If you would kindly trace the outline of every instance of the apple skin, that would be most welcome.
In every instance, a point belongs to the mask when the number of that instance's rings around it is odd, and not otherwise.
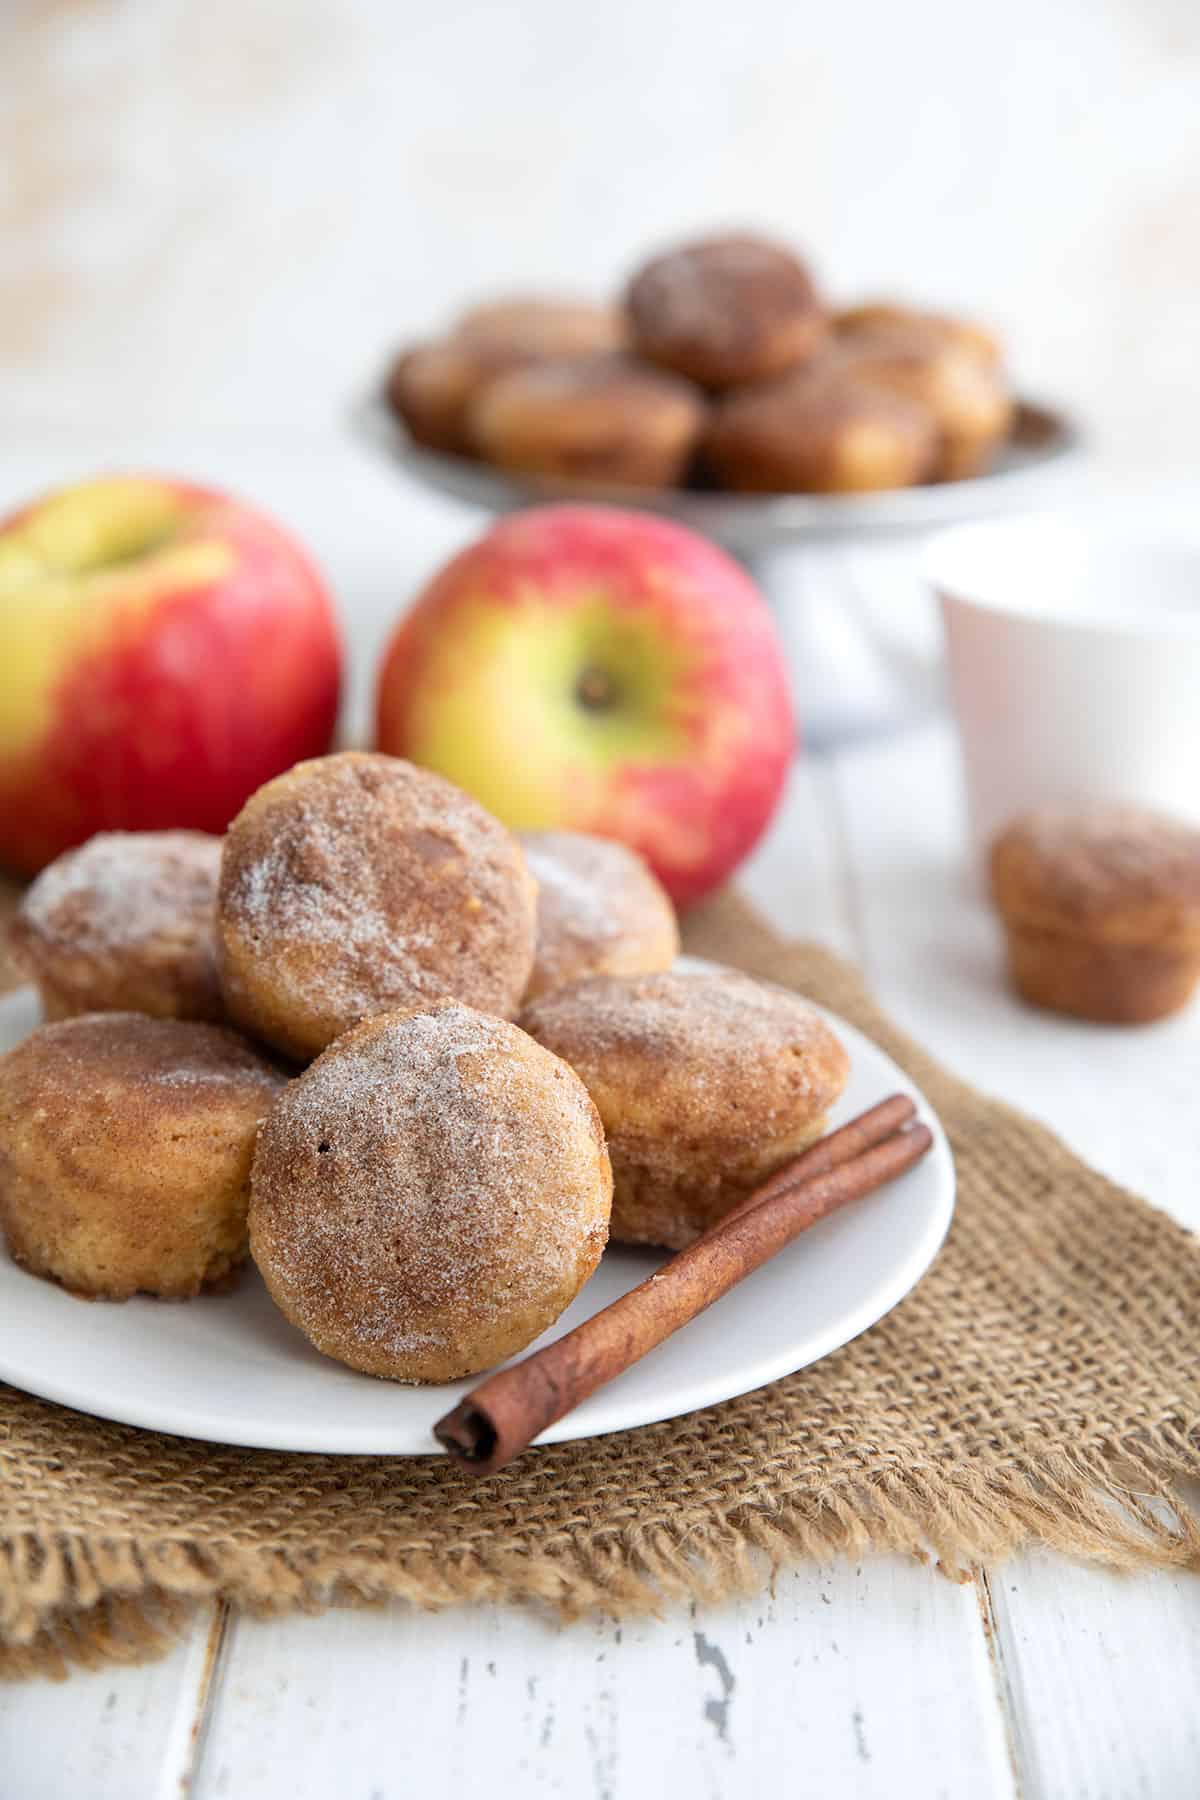
[[[690,531],[650,514],[562,504],[510,515],[446,565],[420,595],[385,649],[378,690],[377,748],[435,769],[473,794],[513,829],[572,829],[620,840],[642,853],[680,907],[717,887],[758,840],[778,804],[797,742],[784,660],[768,606],[745,572],[725,553]]]
[[[19,873],[34,874],[56,855],[100,830],[192,827],[220,834],[254,789],[298,760],[328,751],[337,719],[342,656],[332,604],[319,575],[294,538],[253,508],[208,488],[161,477],[112,476],[58,490],[0,523],[0,861]]]

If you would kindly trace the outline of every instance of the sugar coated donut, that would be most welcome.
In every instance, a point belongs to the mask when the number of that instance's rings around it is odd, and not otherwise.
[[[427,1010],[365,1019],[325,1051],[286,1091],[263,1127],[254,1163],[250,1223],[251,1251],[279,1308],[322,1352],[369,1374],[410,1382],[443,1382],[478,1371],[523,1348],[561,1313],[594,1268],[606,1241],[612,1178],[599,1119],[582,1083],[567,1066],[514,1026],[451,1001]]]
[[[216,1021],[224,1016],[215,958],[215,908],[222,839],[192,830],[137,833],[101,833],[51,863],[27,889],[10,930],[9,946],[16,964],[37,983],[48,1020],[94,1011],[135,1011],[163,1017]]]
[[[794,994],[727,971],[673,971],[636,977],[598,977],[543,996],[526,1009],[520,1022],[531,1035],[571,1065],[586,1083],[605,1128],[615,1181],[611,1234],[616,1240],[681,1248],[695,1239],[730,1207],[822,1133],[828,1111],[845,1086],[849,1062],[840,1042],[818,1013]]]
[[[218,901],[218,947],[225,1003],[234,1021],[299,1061],[312,1057],[364,1015],[452,996],[501,1015],[517,1010],[534,961],[536,889],[516,838],[483,808],[444,778],[394,757],[348,752],[298,765],[256,792],[230,828],[225,845]]]
[[[826,317],[807,267],[789,250],[751,235],[734,234],[687,245],[656,256],[633,276],[625,296],[635,346],[642,355],[707,387],[718,389],[780,373],[808,359],[826,334]]]
[[[245,1257],[250,1165],[257,1131],[285,1077],[233,1032],[222,1027],[128,1013],[80,1015],[40,1027],[0,1059],[0,1223],[15,1261],[81,1294],[122,1300],[139,1291],[170,1297],[189,1296],[220,1280]]]
[[[667,969],[679,952],[679,933],[674,909],[667,894],[640,855],[620,843],[580,833],[547,831],[522,834],[521,841],[529,867],[538,884],[536,954],[526,994],[526,1003],[543,993],[597,974],[632,974]]]

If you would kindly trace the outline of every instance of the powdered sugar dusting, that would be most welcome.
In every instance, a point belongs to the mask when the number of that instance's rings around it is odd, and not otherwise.
[[[25,895],[19,914],[26,929],[46,944],[97,956],[133,949],[155,941],[172,942],[200,938],[211,943],[222,840],[199,832],[174,831],[158,833],[99,833],[77,850],[65,853],[40,874]]]
[[[255,1165],[251,1244],[269,1283],[298,1319],[338,1332],[339,1339],[404,1359],[491,1328],[495,1318],[570,1283],[592,1220],[598,1129],[582,1086],[512,1026],[451,1001],[425,1013],[384,1015],[365,1022],[328,1049],[286,1092],[263,1129]],[[581,1132],[589,1154],[580,1158]]]
[[[627,1092],[654,1107],[663,1122],[698,1133],[727,1134],[740,1114],[748,1134],[815,1104],[823,1111],[842,1088],[849,1063],[837,1039],[818,1013],[796,995],[731,972],[673,970],[655,975],[596,977],[534,1001],[522,1014],[521,1026],[574,1066],[597,1094]],[[600,1106],[610,1130],[616,1121]]]
[[[533,949],[532,887],[513,839],[491,816],[447,781],[396,759],[349,752],[300,767],[260,794],[230,831],[219,900],[228,962],[232,937],[236,955],[269,968],[283,990],[294,988],[297,1008],[350,1021],[371,1012],[455,993],[505,1012],[520,992]]]
[[[529,868],[538,882],[537,947],[530,992],[539,994],[595,973],[619,969],[634,970],[668,966],[678,949],[678,934],[670,901],[642,859],[622,844],[584,834],[546,832],[523,834],[521,841]]]

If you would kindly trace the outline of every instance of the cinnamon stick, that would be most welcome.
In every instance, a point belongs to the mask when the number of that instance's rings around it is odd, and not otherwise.
[[[527,1447],[541,1433],[695,1317],[818,1220],[899,1175],[926,1154],[933,1141],[927,1126],[914,1123],[822,1172],[813,1173],[812,1150],[795,1160],[693,1245],[673,1256],[647,1280],[570,1332],[518,1364],[491,1375],[434,1426],[434,1435],[456,1459],[480,1474],[495,1472]],[[865,1114],[849,1130],[876,1132]],[[840,1157],[851,1140],[844,1139],[832,1152]]]
[[[793,1186],[800,1180],[826,1173],[849,1162],[867,1150],[889,1138],[916,1115],[916,1105],[909,1096],[896,1093],[814,1143],[723,1215],[710,1230],[716,1230],[729,1221],[774,1198],[775,1194]]]

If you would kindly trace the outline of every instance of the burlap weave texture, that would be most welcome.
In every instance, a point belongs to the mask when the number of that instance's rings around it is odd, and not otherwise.
[[[223,1448],[100,1422],[0,1387],[0,1672],[61,1672],[73,1663],[140,1658],[167,1644],[194,1600],[214,1596],[271,1609],[399,1597],[423,1606],[486,1599],[631,1613],[673,1596],[711,1598],[763,1580],[772,1566],[798,1558],[889,1547],[935,1555],[950,1570],[1033,1541],[1123,1567],[1200,1564],[1200,1520],[1181,1497],[1180,1482],[1200,1475],[1200,1248],[1179,1226],[1089,1169],[1044,1129],[950,1077],[882,1017],[851,968],[815,946],[782,944],[735,896],[725,896],[688,920],[687,948],[798,988],[850,1018],[914,1074],[941,1115],[953,1142],[960,1186],[957,1216],[943,1254],[915,1291],[877,1327],[811,1369],[719,1407],[620,1436],[533,1450],[497,1477],[474,1481],[443,1460],[291,1455]]]

